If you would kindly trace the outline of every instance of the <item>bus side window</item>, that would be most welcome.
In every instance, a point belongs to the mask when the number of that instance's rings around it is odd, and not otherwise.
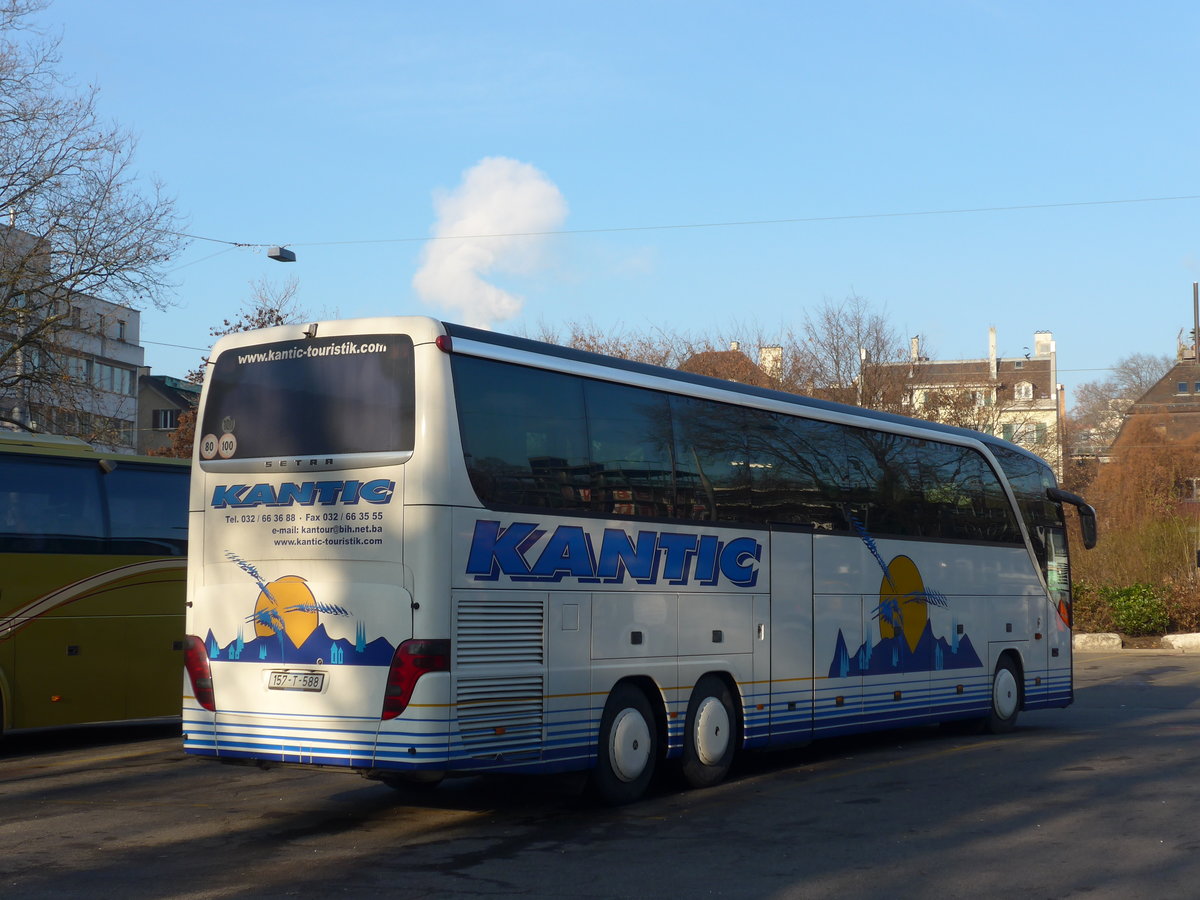
[[[588,475],[587,434],[581,381],[574,377],[463,356],[453,356],[452,361],[465,460],[472,485],[482,503],[528,507],[581,508],[591,502],[587,492]]]
[[[926,522],[924,514],[928,506],[921,502],[920,461],[922,455],[918,446],[921,442],[905,436],[856,428],[847,428],[846,501],[861,525],[870,533],[923,536],[936,536],[937,522]]]
[[[677,495],[672,450],[671,414],[667,397],[658,393],[633,387],[585,380],[584,391],[588,420],[590,471],[593,508],[614,514],[665,517],[675,516]]]
[[[99,468],[93,464],[83,465],[73,461],[30,458],[7,453],[0,461],[0,496],[5,499],[3,530],[0,534],[0,550],[8,552],[97,553],[104,552],[104,526],[100,499]]]
[[[681,492],[680,517],[701,520],[732,521],[755,521],[756,512],[752,506],[751,480],[754,457],[750,444],[754,424],[753,411],[731,405],[690,398],[672,397],[671,408],[676,444],[675,454],[681,484],[688,489],[686,494]]]
[[[121,463],[115,470],[104,476],[110,519],[111,553],[147,555],[186,555],[187,535],[188,472],[184,467],[152,469]]]
[[[772,521],[809,527],[822,531],[843,530],[849,527],[843,514],[848,462],[847,458],[846,425],[773,413],[771,430],[765,434],[759,456],[768,463],[772,480],[776,490],[777,503],[772,514]]]

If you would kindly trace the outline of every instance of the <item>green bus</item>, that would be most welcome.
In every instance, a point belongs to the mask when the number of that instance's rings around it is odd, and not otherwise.
[[[179,717],[183,649],[189,462],[100,452],[78,439],[0,431],[0,724],[3,732]]]

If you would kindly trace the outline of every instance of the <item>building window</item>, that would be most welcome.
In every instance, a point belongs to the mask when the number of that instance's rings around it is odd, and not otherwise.
[[[1047,425],[1043,423],[1037,423],[1035,426],[1035,443],[1039,445],[1046,443],[1048,431]]]
[[[1179,382],[1177,385],[1177,393],[1182,394],[1188,393],[1188,382]]]
[[[78,357],[67,357],[65,366],[68,376],[76,380],[85,381],[89,380],[89,364],[88,360]]]
[[[1033,386],[1031,382],[1023,381],[1016,384],[1014,391],[1014,399],[1018,401],[1033,401]]]
[[[117,367],[98,362],[94,362],[92,366],[92,383],[97,388],[119,394],[132,395],[134,379],[132,370]]]
[[[126,320],[118,320],[117,327],[118,335],[118,339],[122,341],[126,340]]]
[[[1001,435],[1003,439],[1012,442],[1015,440],[1016,432],[1016,426],[1012,424],[1003,424]]]
[[[179,418],[180,410],[176,409],[156,409],[152,411],[152,427],[156,430],[173,430],[177,428]]]

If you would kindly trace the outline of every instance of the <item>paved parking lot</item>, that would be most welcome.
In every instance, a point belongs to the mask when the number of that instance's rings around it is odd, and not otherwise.
[[[1069,709],[1025,714],[1013,734],[998,738],[927,728],[820,743],[800,751],[745,757],[732,780],[710,791],[687,792],[665,784],[643,803],[617,810],[589,808],[572,779],[460,779],[427,794],[406,796],[349,775],[301,770],[228,767],[183,756],[173,729],[125,729],[9,739],[0,749],[0,892],[8,896],[220,898],[345,895],[587,897],[854,897],[1011,896],[1068,897],[1193,896],[1200,881],[1200,841],[1194,824],[1200,805],[1200,653],[1123,651],[1076,654],[1077,703]]]

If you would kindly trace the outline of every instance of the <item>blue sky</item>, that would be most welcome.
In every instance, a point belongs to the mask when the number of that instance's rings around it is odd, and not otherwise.
[[[189,233],[220,241],[289,245],[297,263],[272,263],[263,251],[196,239],[175,262],[175,306],[142,314],[142,338],[155,373],[183,375],[200,353],[164,345],[208,346],[208,327],[235,315],[256,279],[299,279],[299,303],[320,315],[430,314],[457,322],[479,315],[503,332],[587,318],[603,327],[675,329],[731,337],[798,324],[806,310],[856,292],[881,309],[904,335],[920,334],[936,359],[985,357],[988,326],[997,326],[1001,355],[1021,355],[1038,329],[1055,332],[1062,380],[1070,388],[1132,352],[1175,354],[1177,332],[1192,325],[1191,283],[1200,278],[1199,200],[1103,203],[1199,195],[1196,51],[1200,6],[1182,2],[703,2],[390,2],[57,0],[38,18],[63,33],[63,71],[101,87],[101,112],[139,134],[138,168],[173,192]],[[456,230],[576,232],[533,240],[476,242],[471,283],[506,300],[477,312],[414,288],[414,276],[431,261],[427,236]],[[620,229],[784,219],[802,221],[648,230]],[[1028,206],[1044,208],[930,215],[886,214]]]

